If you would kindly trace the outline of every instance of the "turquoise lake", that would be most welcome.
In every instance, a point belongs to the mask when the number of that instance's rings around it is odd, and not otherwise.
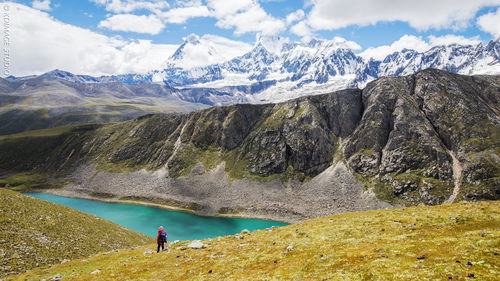
[[[255,230],[264,229],[273,226],[281,226],[288,225],[285,223],[265,220],[233,218],[207,217],[198,216],[186,213],[145,206],[119,203],[110,203],[91,200],[65,197],[43,193],[24,193],[27,195],[76,209],[84,212],[89,213],[142,233],[155,238],[159,226],[164,226],[167,231],[169,237],[169,241],[180,240],[195,240],[239,233],[242,229]]]

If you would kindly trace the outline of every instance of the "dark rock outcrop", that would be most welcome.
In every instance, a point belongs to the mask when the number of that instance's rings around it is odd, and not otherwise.
[[[429,69],[410,76],[377,79],[362,90],[353,89],[315,96],[305,97],[278,104],[252,105],[245,104],[214,108],[182,114],[156,114],[121,123],[75,129],[71,132],[42,141],[38,137],[19,140],[4,140],[0,142],[0,169],[13,172],[32,170],[69,175],[83,164],[97,164],[97,171],[127,172],[141,170],[165,170],[166,177],[172,183],[183,177],[202,176],[223,164],[225,177],[222,185],[207,176],[207,180],[216,186],[225,186],[234,181],[248,180],[247,184],[264,185],[275,181],[280,188],[289,187],[299,190],[310,180],[320,176],[337,163],[344,162],[367,192],[374,192],[378,199],[394,204],[436,204],[461,199],[499,199],[500,98],[500,76],[465,76]],[[350,187],[343,183],[321,181],[320,192]],[[38,148],[19,158],[14,155],[31,143],[36,141]],[[192,187],[189,196],[196,199],[196,187]]]

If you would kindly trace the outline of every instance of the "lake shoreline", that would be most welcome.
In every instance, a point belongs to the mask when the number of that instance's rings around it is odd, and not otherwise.
[[[123,204],[138,205],[152,207],[172,211],[181,212],[203,217],[235,218],[248,219],[255,219],[279,222],[290,224],[297,223],[301,220],[285,219],[284,217],[264,216],[245,214],[223,214],[219,213],[213,214],[207,214],[192,209],[179,207],[166,204],[161,204],[152,202],[115,198],[108,198],[90,195],[86,193],[73,190],[59,189],[34,189],[26,192],[37,192],[51,194],[65,197],[90,200],[108,203]]]
[[[343,162],[338,162],[308,182],[293,181],[285,183],[276,179],[268,181],[256,181],[245,178],[232,180],[226,172],[224,161],[215,168],[205,171],[201,165],[197,165],[187,176],[177,177],[168,177],[164,167],[154,171],[142,169],[120,173],[99,169],[97,164],[81,164],[70,174],[63,177],[68,183],[60,188],[77,193],[69,196],[91,196],[95,199],[117,200],[126,199],[150,203],[159,203],[161,208],[168,207],[182,207],[202,216],[219,216],[249,218],[255,218],[292,223],[296,223],[313,218],[326,216],[331,214],[360,211],[392,207],[393,206],[376,198],[375,193],[365,190],[348,168]]]

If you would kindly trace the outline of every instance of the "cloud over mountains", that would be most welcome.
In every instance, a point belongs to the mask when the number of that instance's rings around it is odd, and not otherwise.
[[[34,0],[32,7],[9,2],[11,17],[16,19],[10,26],[12,36],[11,53],[11,73],[16,76],[39,74],[58,68],[81,74],[106,75],[129,73],[143,73],[160,68],[179,46],[178,44],[159,44],[150,39],[175,25],[187,24],[190,19],[203,17],[214,19],[215,28],[231,32],[236,36],[235,40],[215,35],[200,33],[200,37],[223,50],[225,55],[219,57],[234,57],[248,50],[248,43],[240,41],[238,36],[250,33],[268,35],[288,33],[298,35],[304,40],[314,39],[319,31],[352,26],[372,25],[381,22],[401,21],[421,30],[427,29],[460,28],[473,25],[497,39],[500,35],[500,9],[477,16],[478,8],[500,6],[500,0],[455,1],[447,0],[435,2],[424,0],[417,2],[404,0],[395,2],[387,0],[361,1],[356,5],[337,0],[313,0],[301,8],[285,12],[280,16],[268,12],[260,1],[254,0],[228,1],[216,0],[178,0],[173,2],[146,0],[90,0],[109,13],[102,19],[97,19],[96,30],[65,23],[54,18],[47,12],[57,6],[49,0]],[[339,37],[335,37],[350,43],[350,47],[363,57],[382,58],[390,53],[404,49],[425,50],[432,46],[452,43],[475,44],[482,39],[477,36],[469,37],[455,34],[418,36],[409,33],[388,44],[361,48],[361,43]],[[109,30],[144,34],[148,39],[109,35]],[[192,54],[203,64],[212,62],[216,56],[208,56],[193,50]]]

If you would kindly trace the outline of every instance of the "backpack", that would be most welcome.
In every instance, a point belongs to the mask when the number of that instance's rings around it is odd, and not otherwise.
[[[161,240],[165,242],[167,241],[167,239],[168,235],[167,235],[166,231],[162,231],[160,235],[161,236]]]

